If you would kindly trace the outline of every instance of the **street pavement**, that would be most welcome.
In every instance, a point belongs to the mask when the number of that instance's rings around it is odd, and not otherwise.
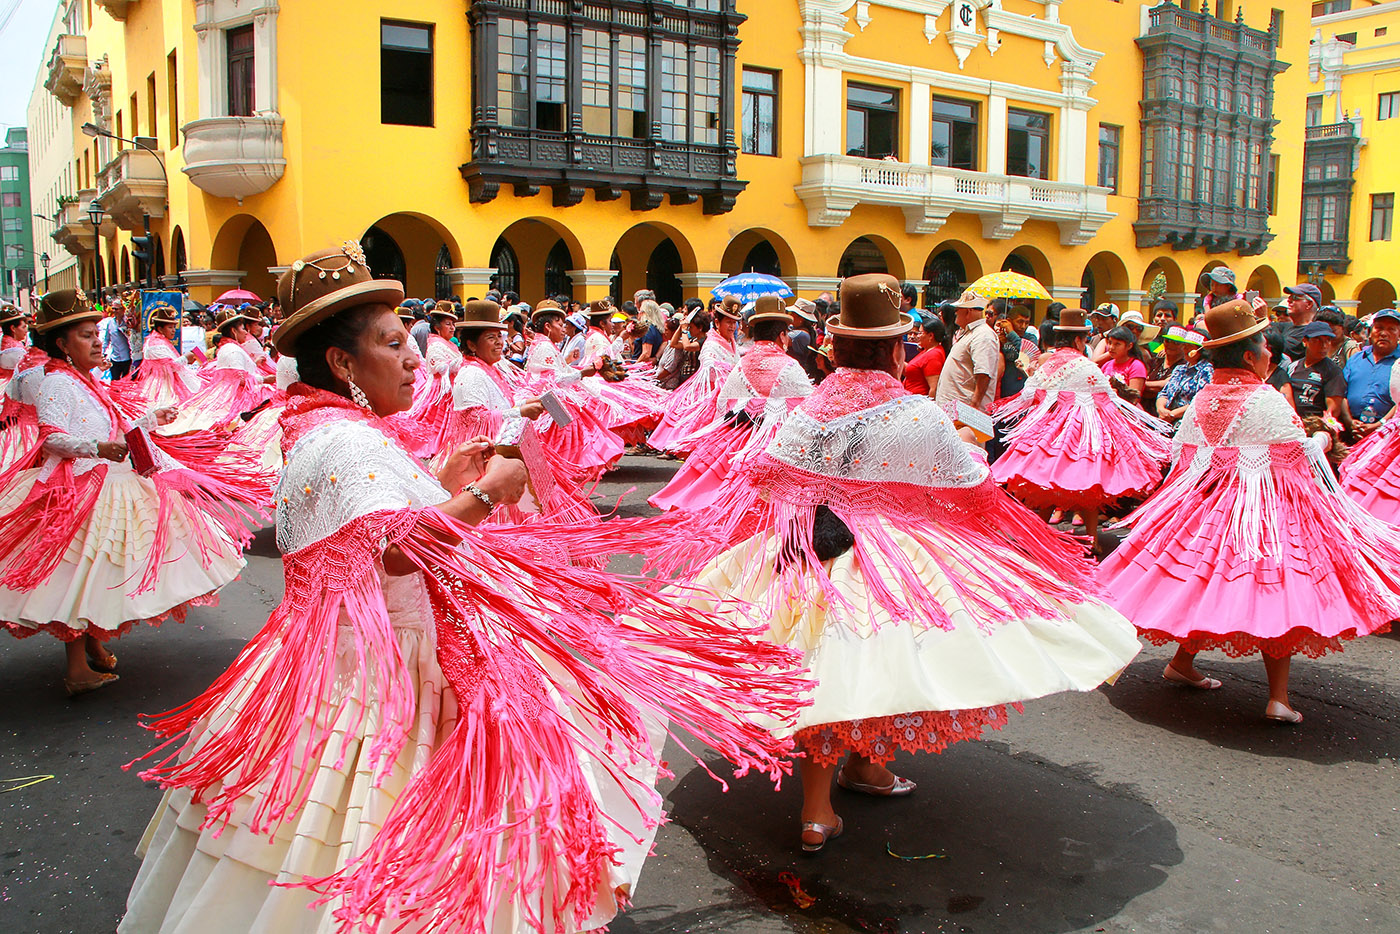
[[[836,793],[847,831],[818,857],[803,857],[797,846],[800,788],[790,779],[777,792],[761,777],[731,781],[727,793],[679,747],[666,752],[676,777],[663,785],[671,813],[642,876],[632,911],[612,925],[615,934],[703,932],[834,934],[1149,932],[1400,932],[1400,639],[1389,635],[1358,640],[1339,656],[1293,663],[1293,699],[1308,720],[1297,729],[1264,722],[1265,678],[1260,661],[1202,655],[1201,666],[1226,684],[1210,694],[1175,688],[1159,678],[1169,652],[1149,646],[1112,688],[1030,702],[1004,729],[936,756],[900,757],[893,767],[920,785],[910,799],[880,800]],[[134,631],[116,645],[123,680],[101,692],[71,700],[62,695],[60,648],[48,637],[0,640],[0,934],[104,934],[113,931],[139,863],[132,853],[160,796],[121,765],[151,747],[136,715],[168,709],[206,688],[260,626],[282,593],[280,568],[270,529],[258,533],[244,578],[225,589],[219,607],[194,610],[186,623]],[[676,467],[672,462],[629,456],[598,490],[597,501],[635,515]]]

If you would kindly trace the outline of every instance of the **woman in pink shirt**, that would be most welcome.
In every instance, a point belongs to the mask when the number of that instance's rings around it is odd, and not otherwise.
[[[1120,396],[1136,405],[1141,406],[1142,394],[1145,388],[1147,376],[1146,365],[1136,352],[1136,335],[1126,327],[1119,326],[1111,329],[1105,337],[1110,356],[1099,365],[1104,373],[1108,375],[1113,386]]]

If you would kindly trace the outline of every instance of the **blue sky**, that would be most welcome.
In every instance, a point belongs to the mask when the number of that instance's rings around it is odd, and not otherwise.
[[[0,82],[0,125],[25,125],[29,99],[38,69],[49,53],[43,46],[58,4],[57,0],[0,0]]]

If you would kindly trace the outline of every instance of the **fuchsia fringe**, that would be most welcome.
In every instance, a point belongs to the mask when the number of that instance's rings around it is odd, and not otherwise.
[[[1392,525],[1400,525],[1400,417],[1395,417],[1351,448],[1350,454],[1340,467],[1343,490],[1376,517]]]
[[[392,543],[426,574],[437,628],[438,658],[457,698],[460,715],[453,733],[400,797],[368,851],[333,876],[303,883],[344,904],[335,913],[341,931],[373,930],[381,919],[432,923],[444,932],[482,930],[501,904],[522,899],[531,929],[544,934],[545,916],[581,922],[592,915],[598,874],[612,856],[603,822],[578,764],[584,754],[619,775],[630,765],[661,756],[650,744],[640,705],[730,758],[742,774],[752,767],[779,781],[792,742],[778,740],[756,721],[791,726],[811,685],[794,672],[797,654],[645,590],[646,581],[533,562],[511,528],[470,529],[432,510],[375,513],[286,558],[287,594],[262,631],[204,695],[150,723],[171,751],[142,777],[190,790],[208,809],[205,826],[227,824],[239,797],[257,795],[249,826],[267,834],[303,805],[312,776],[301,764],[318,758],[330,740],[328,698],[334,671],[336,628],[343,609],[349,617],[364,678],[383,687],[382,725],[369,752],[380,782],[408,735],[414,711],[411,679],[397,653],[375,567],[382,548]],[[549,690],[557,691],[603,738],[595,741],[558,714]],[[555,679],[534,653],[569,676]],[[220,716],[229,717],[215,732],[204,732]],[[253,691],[247,681],[265,666]]]
[[[229,422],[244,412],[253,410],[270,397],[273,390],[269,385],[262,383],[254,376],[242,370],[229,368],[206,368],[200,372],[205,381],[203,387],[185,404],[210,416],[218,423]]]
[[[670,395],[662,409],[659,423],[650,435],[649,442],[653,448],[679,453],[687,453],[694,448],[696,439],[691,436],[713,421],[717,414],[718,397],[732,367],[724,368],[714,366],[699,371]]]
[[[1238,466],[1239,448],[1218,448],[1203,472],[1192,471],[1195,447],[1183,447],[1175,469],[1155,495],[1125,521],[1134,531],[1101,566],[1100,579],[1109,600],[1154,643],[1178,642],[1192,649],[1219,648],[1234,656],[1261,651],[1274,657],[1300,653],[1315,657],[1341,648],[1341,641],[1380,630],[1400,615],[1400,548],[1395,529],[1370,516],[1344,496],[1323,489],[1315,479],[1302,443],[1271,444],[1268,471],[1243,473]]]
[[[107,471],[106,465],[99,465],[79,476],[73,475],[73,460],[63,460],[46,481],[34,483],[24,501],[12,511],[0,517],[0,564],[10,565],[0,579],[0,586],[19,591],[33,590],[50,577],[61,562],[77,532],[88,518],[100,493]],[[0,478],[0,489],[7,488],[21,470],[29,469],[34,457],[30,455],[16,464]]]

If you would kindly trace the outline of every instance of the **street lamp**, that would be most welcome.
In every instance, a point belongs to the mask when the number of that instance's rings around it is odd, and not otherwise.
[[[119,142],[131,144],[135,148],[150,153],[159,167],[166,182],[167,192],[166,202],[168,206],[169,177],[163,161],[155,155],[154,137],[147,137],[127,138],[119,136],[110,131],[91,122],[82,124],[81,131],[90,138],[108,138]]]
[[[45,252],[40,254],[40,262],[44,271],[44,290],[46,294],[49,290],[49,279],[48,272],[50,261],[50,256]]]
[[[99,202],[94,199],[87,208],[87,213],[94,232],[94,298],[100,298],[102,278],[102,260],[100,248],[100,226],[104,212]]]

